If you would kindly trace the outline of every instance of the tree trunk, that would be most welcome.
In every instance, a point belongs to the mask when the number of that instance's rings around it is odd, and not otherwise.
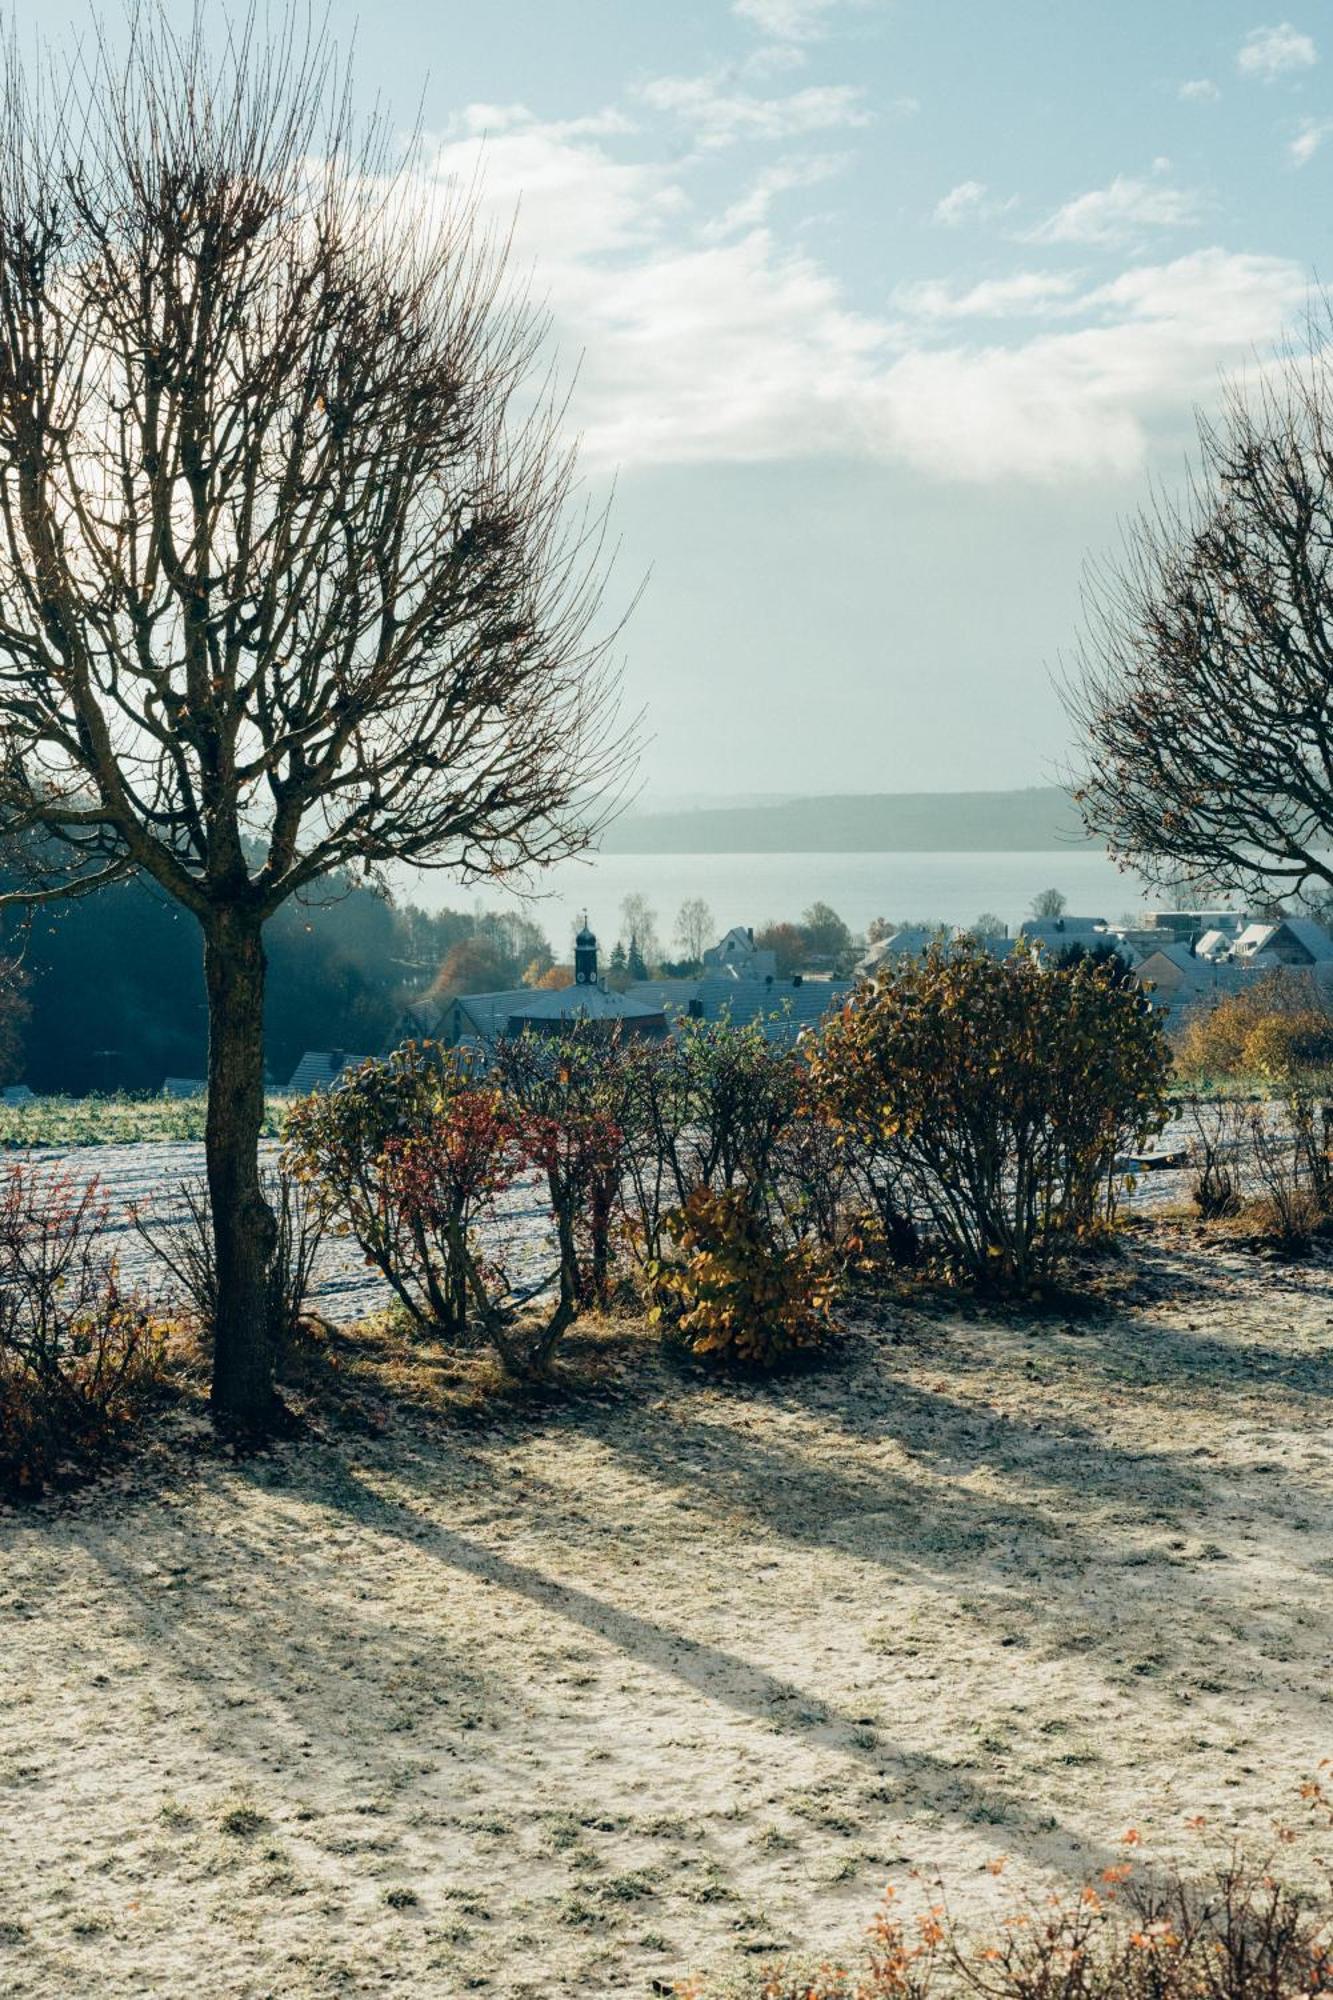
[[[210,918],[205,925],[205,972],[209,1011],[209,1043],[206,1157],[216,1255],[217,1296],[211,1400],[215,1418],[235,1428],[257,1432],[269,1426],[277,1408],[272,1385],[272,1330],[268,1323],[268,1274],[276,1240],[276,1224],[260,1185],[258,1151],[264,1115],[263,1006],[266,963],[259,922],[247,913],[224,912]]]

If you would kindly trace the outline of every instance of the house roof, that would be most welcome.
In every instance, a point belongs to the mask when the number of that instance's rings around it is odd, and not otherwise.
[[[1078,941],[1085,942],[1089,936],[1107,934],[1107,926],[1104,917],[1091,917],[1062,916],[1057,918],[1033,918],[1024,920],[1018,927],[1017,935],[1035,941],[1057,945]]]
[[[1248,923],[1235,940],[1235,953],[1242,958],[1252,958],[1267,948],[1273,941],[1281,927],[1276,921]]]
[[[327,1088],[334,1082],[344,1069],[365,1060],[362,1056],[340,1051],[305,1051],[287,1086],[288,1091],[298,1094],[306,1094],[313,1090]]]
[[[1333,941],[1324,925],[1311,918],[1289,916],[1283,920],[1282,927],[1308,951],[1313,961],[1317,963],[1333,963]]]
[[[1218,929],[1210,929],[1199,938],[1195,947],[1195,955],[1208,961],[1230,953],[1234,942],[1234,935]]]
[[[803,1027],[814,1025],[852,990],[852,981],[803,979],[799,985],[790,980],[736,977],[731,971],[711,970],[694,980],[638,982],[630,991],[672,1021],[688,1017],[693,1007],[696,1017],[712,1023],[725,1018],[738,1027],[761,1021],[772,1039],[794,1039]]]
[[[1192,999],[1209,994],[1221,994],[1241,989],[1252,975],[1250,966],[1230,960],[1216,961],[1195,956],[1184,942],[1161,947],[1147,955],[1135,970],[1137,978],[1144,983],[1160,983],[1163,963],[1172,967],[1179,976],[1173,986]]]
[[[523,1001],[509,1008],[508,1019],[524,1021],[647,1019],[662,1011],[631,996],[597,985],[575,985],[558,989],[524,989]]]
[[[867,952],[861,962],[863,967],[870,968],[896,956],[915,956],[925,952],[939,935],[936,930],[922,926],[908,926],[881,940]]]

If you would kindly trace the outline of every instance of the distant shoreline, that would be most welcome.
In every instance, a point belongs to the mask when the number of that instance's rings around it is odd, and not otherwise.
[[[624,816],[607,828],[599,850],[606,855],[817,853],[915,854],[1068,852],[1093,847],[1067,794],[1055,786],[1017,791],[826,796],[796,799],[771,804],[710,807]]]

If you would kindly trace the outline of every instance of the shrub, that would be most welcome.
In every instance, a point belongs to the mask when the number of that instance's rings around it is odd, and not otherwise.
[[[140,1416],[163,1377],[163,1328],[142,1296],[121,1286],[116,1259],[104,1245],[109,1206],[95,1183],[80,1186],[71,1176],[14,1165],[0,1175],[0,1487],[19,1493],[37,1491],[54,1480],[97,1463]]]
[[[731,1363],[768,1369],[798,1351],[815,1349],[829,1339],[833,1273],[831,1255],[811,1239],[785,1244],[745,1186],[722,1189],[695,1188],[681,1208],[665,1219],[678,1253],[674,1260],[657,1262],[651,1269],[661,1301],[653,1310],[659,1319],[668,1319],[691,1352]]]
[[[667,1043],[632,1045],[626,1069],[627,1170],[635,1222],[649,1261],[661,1254],[663,1220],[699,1189],[721,1190],[743,1183],[761,1207],[780,1200],[783,1190],[783,1147],[801,1113],[804,1089],[803,1063],[795,1051],[768,1037],[761,1021],[735,1026],[726,1017],[713,1022],[686,1020]]]
[[[614,1224],[621,1216],[627,1158],[626,1127],[633,1100],[623,1043],[617,1031],[608,1035],[598,1024],[583,1022],[554,1040],[530,1035],[502,1039],[495,1049],[494,1070],[508,1096],[529,1158],[545,1176],[560,1257],[559,1294],[572,1313],[582,1306],[609,1303]]]
[[[1158,1023],[1140,994],[1092,959],[1060,970],[1025,948],[998,962],[972,941],[961,941],[900,963],[874,984],[861,987],[824,1031],[810,1056],[814,1080],[832,1116],[908,1210],[925,1217],[951,1264],[980,1282],[1023,1291],[1045,1278],[1069,1245],[1094,1233],[1113,1212],[1115,1156],[1161,1129],[1166,1116],[1167,1049]]]
[[[499,1047],[487,1078],[475,1079],[462,1058],[428,1044],[408,1044],[385,1060],[363,1063],[329,1091],[292,1107],[284,1155],[296,1177],[324,1188],[331,1212],[387,1281],[416,1324],[457,1339],[474,1323],[517,1377],[543,1375],[559,1340],[582,1306],[607,1293],[611,1226],[619,1194],[621,1135],[609,1108],[618,1066],[605,1041],[576,1035],[548,1043],[532,1038]],[[518,1289],[511,1281],[502,1202],[514,1185],[540,1171],[550,1195],[558,1255],[556,1268]],[[544,1313],[535,1302],[550,1292],[555,1301]]]
[[[1232,1216],[1241,1208],[1241,1159],[1249,1123],[1248,1107],[1228,1098],[1207,1099],[1193,1093],[1182,1100],[1182,1112],[1191,1132],[1189,1143],[1192,1171],[1191,1196],[1201,1217],[1208,1220]]]
[[[439,1091],[417,1122],[387,1136],[375,1168],[389,1204],[404,1226],[397,1237],[400,1255],[410,1246],[408,1256],[394,1265],[401,1289],[426,1301],[436,1327],[453,1336],[464,1331],[475,1276],[469,1243],[475,1224],[524,1171],[526,1160],[510,1108],[497,1088],[457,1082]]]
[[[910,1920],[900,1913],[892,1885],[873,1920],[859,1965],[804,1967],[789,1963],[768,1967],[744,1989],[756,2000],[927,2000],[933,1994],[990,2000],[1313,2000],[1333,1992],[1333,1899],[1327,1891],[1312,1904],[1268,1870],[1235,1853],[1197,1881],[1177,1867],[1151,1872],[1115,1863],[1071,1900],[1056,1896],[1018,1903],[988,1936],[969,1940],[940,1901]],[[707,1986],[694,1980],[676,1989],[684,2000],[702,2000]]]
[[[284,1165],[297,1182],[320,1191],[334,1226],[352,1237],[416,1324],[457,1338],[466,1330],[469,1281],[458,1251],[479,1212],[522,1166],[495,1126],[482,1117],[464,1064],[431,1043],[407,1043],[387,1058],[367,1061],[344,1073],[333,1087],[293,1104],[284,1131]]]
[[[1292,969],[1265,973],[1236,992],[1224,996],[1210,1010],[1192,1009],[1176,1037],[1176,1066],[1181,1075],[1198,1082],[1242,1079],[1281,1084],[1294,1070],[1326,1071],[1333,1067],[1333,1023],[1319,989],[1307,973]]]
[[[261,1184],[276,1219],[277,1233],[268,1275],[267,1317],[274,1357],[280,1357],[308,1318],[315,1265],[328,1223],[328,1201],[322,1185],[281,1169],[261,1173]],[[205,1180],[182,1181],[165,1210],[130,1210],[133,1226],[178,1286],[185,1303],[200,1326],[211,1334],[216,1315],[217,1281],[211,1205]]]
[[[1290,1124],[1284,1119],[1281,1105],[1261,1103],[1247,1107],[1249,1154],[1260,1193],[1260,1215],[1265,1226],[1281,1247],[1294,1254],[1308,1250],[1312,1234],[1328,1213],[1328,1163],[1315,1145],[1312,1118],[1303,1117],[1299,1105],[1286,1107],[1294,1113]]]

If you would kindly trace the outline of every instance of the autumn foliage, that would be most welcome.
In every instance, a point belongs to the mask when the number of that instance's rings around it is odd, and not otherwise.
[[[116,1260],[104,1245],[109,1208],[96,1183],[81,1184],[66,1174],[16,1165],[0,1174],[0,1490],[26,1496],[99,1463],[138,1420],[162,1382],[164,1329],[147,1300],[122,1284]]]
[[[1025,949],[997,961],[976,944],[960,942],[899,963],[883,978],[858,990],[816,1043],[810,1059],[815,1086],[869,1180],[890,1192],[903,1218],[920,1218],[951,1265],[979,1282],[1023,1290],[1047,1277],[1062,1254],[1105,1222],[1114,1199],[1116,1156],[1163,1127],[1169,1055],[1158,1024],[1138,993],[1091,959],[1060,969]]]
[[[655,1316],[670,1319],[680,1340],[695,1354],[766,1369],[800,1351],[818,1348],[829,1339],[837,1273],[833,1253],[809,1237],[786,1240],[741,1186],[716,1191],[701,1185],[666,1219],[677,1255],[651,1267],[659,1295]]]
[[[1298,971],[1274,971],[1219,999],[1210,1009],[1193,1009],[1176,1041],[1176,1066],[1183,1077],[1204,1085],[1241,1081],[1281,1087],[1296,1071],[1333,1070],[1333,1022],[1312,979]]]
[[[766,1968],[745,1991],[755,2000],[1030,2000],[1316,2000],[1333,1992],[1333,1878],[1313,1898],[1284,1882],[1270,1867],[1234,1848],[1196,1874],[1177,1864],[1155,1869],[1137,1860],[1141,1836],[1133,1827],[1122,1838],[1126,1855],[1073,1893],[1021,1898],[988,1927],[968,1931],[954,1919],[939,1885],[910,1884],[935,1896],[908,1915],[895,1885],[890,1885],[851,1963],[781,1964]],[[712,1989],[695,1979],[676,1987],[681,2000],[703,2000]],[[1189,1825],[1206,1839],[1207,1825],[1200,1817]],[[988,1865],[992,1875],[1004,1875],[1001,1857]],[[1318,1783],[1304,1790],[1322,1797]]]

